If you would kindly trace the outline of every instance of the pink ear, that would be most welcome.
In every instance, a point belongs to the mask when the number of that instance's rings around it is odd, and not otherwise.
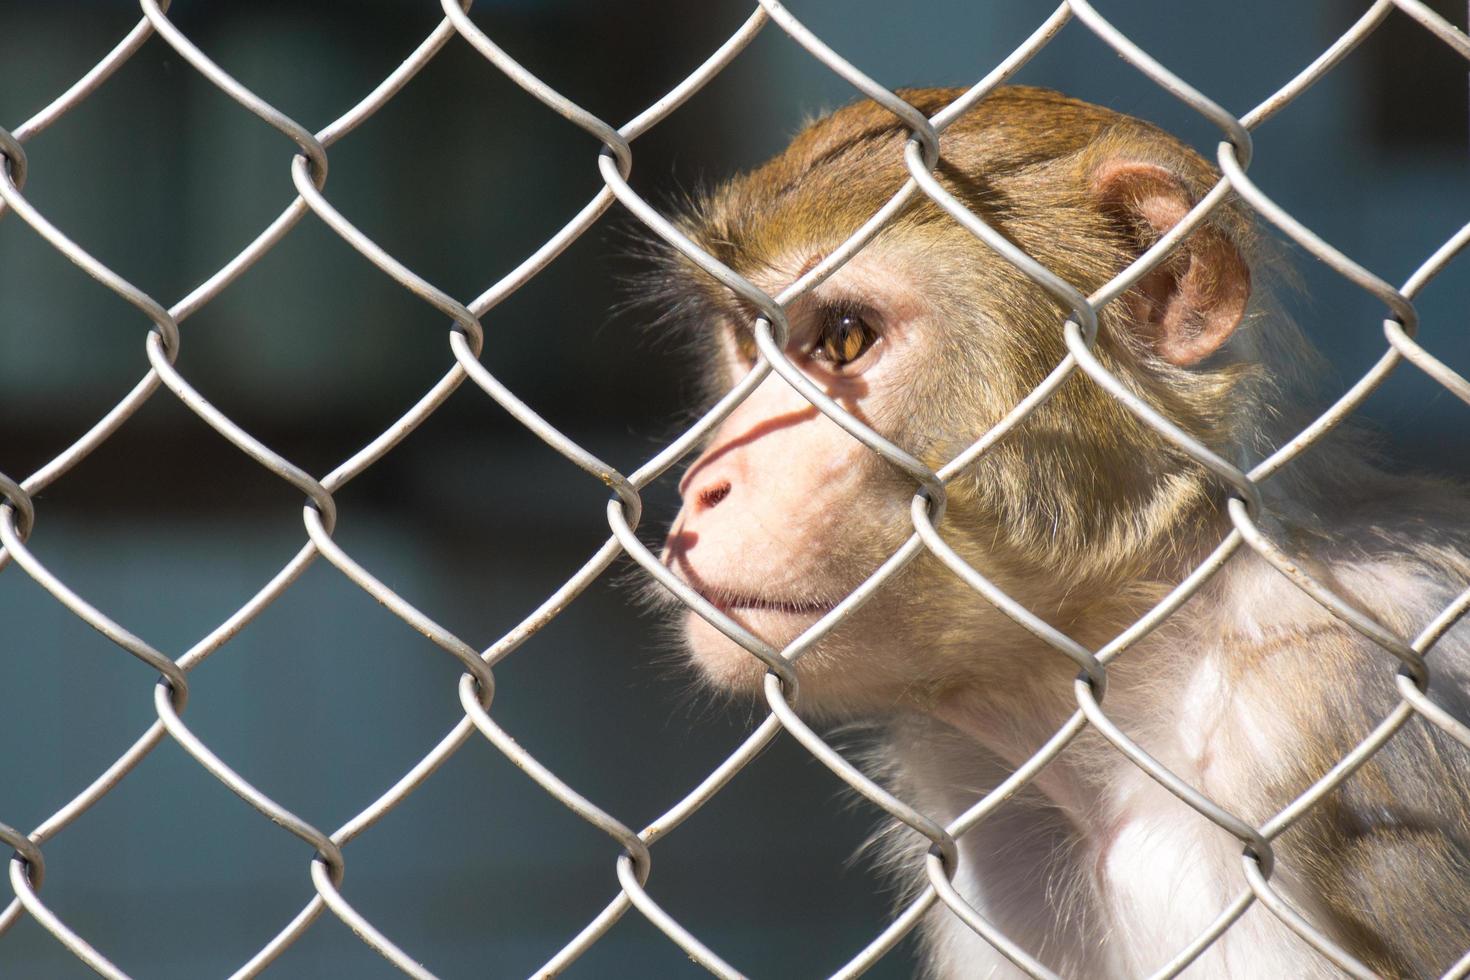
[[[1172,256],[1142,279],[1129,296],[1139,332],[1162,359],[1180,366],[1191,366],[1218,350],[1242,319],[1250,293],[1250,270],[1234,243],[1222,231],[1206,222],[1189,235]],[[1158,164],[1114,159],[1093,172],[1093,187],[1101,209],[1120,223],[1124,232],[1141,252],[1181,220],[1193,203],[1182,180]]]

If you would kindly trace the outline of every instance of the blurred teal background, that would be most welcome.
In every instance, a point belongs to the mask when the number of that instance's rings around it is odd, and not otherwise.
[[[460,715],[451,660],[320,561],[291,591],[195,672],[187,722],[239,772],[320,828],[337,828],[423,755]],[[33,550],[79,592],[160,649],[179,655],[252,594],[302,544],[299,499],[162,392],[104,446],[40,497]],[[156,38],[96,94],[30,144],[29,199],[106,263],[168,305],[228,260],[291,199],[289,144],[213,88]],[[340,494],[339,541],[363,564],[467,641],[485,647],[531,610],[605,540],[604,487],[559,459],[468,384],[415,435]],[[459,298],[476,296],[560,227],[598,188],[595,142],[522,93],[457,39],[388,107],[332,149],[327,195],[346,215],[416,271]],[[443,977],[524,976],[556,951],[615,893],[614,844],[570,815],[476,736],[410,800],[347,848],[346,897]],[[180,370],[240,424],[318,475],[370,440],[451,364],[443,321],[308,216],[268,257],[184,326]],[[134,774],[48,846],[44,899],[82,935],[137,978],[223,977],[247,959],[310,897],[307,848],[245,806],[166,740]],[[1399,283],[1470,216],[1464,63],[1398,13],[1337,70],[1259,132],[1252,176],[1298,218],[1386,279]],[[825,976],[882,928],[891,896],[852,854],[878,820],[803,752],[782,741],[655,852],[652,895],[724,957],[756,977]],[[759,714],[692,694],[659,624],[640,614],[617,578],[600,584],[498,669],[497,719],[573,785],[635,827],[668,808],[731,750]],[[617,211],[487,319],[486,363],[554,424],[627,472],[652,455],[690,418],[680,352],[613,308],[630,262]],[[97,775],[153,719],[151,672],[76,620],[13,565],[0,578],[0,822],[32,829]],[[143,374],[146,322],[8,216],[0,224],[0,471],[21,479],[64,449]],[[435,26],[439,7],[428,0],[175,2],[173,19],[229,72],[313,130],[358,100]],[[475,4],[476,21],[513,55],[602,118],[624,122],[676,83],[746,18],[743,3],[494,1]],[[773,155],[803,118],[851,99],[850,90],[772,26],[714,83],[635,146],[634,186],[657,201]],[[1297,73],[1368,5],[1335,2],[1099,0],[1101,12],[1230,111],[1241,114]],[[834,47],[888,86],[971,83],[1010,51],[1051,9],[1035,2],[792,0],[791,9]],[[0,0],[0,124],[14,129],[91,66],[139,17],[121,0]],[[1050,86],[1156,121],[1211,155],[1217,134],[1074,23],[1017,80]],[[1401,465],[1470,473],[1465,407],[1406,365],[1363,411]],[[1333,360],[1338,391],[1382,352],[1381,306],[1296,251],[1305,286],[1293,310]],[[634,912],[570,971],[572,976],[626,978],[704,975]],[[292,978],[397,976],[327,913],[266,975]],[[1465,373],[1470,282],[1460,261],[1420,301],[1425,345]],[[28,917],[0,939],[0,977],[68,978],[91,975]],[[675,508],[668,481],[649,495],[649,540]],[[910,976],[912,950],[904,946],[871,975]]]

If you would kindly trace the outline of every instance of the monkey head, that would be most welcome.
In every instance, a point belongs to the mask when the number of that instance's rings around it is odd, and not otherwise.
[[[847,411],[936,469],[945,464],[1002,418],[1065,358],[1064,309],[921,195],[841,270],[790,305],[787,356]],[[1039,615],[1064,629],[1080,621],[1125,623],[1161,575],[1218,538],[1217,489],[1202,471],[1083,376],[1074,373],[1049,400],[952,482],[940,533],[971,564]],[[669,532],[663,560],[710,602],[781,650],[850,593],[910,537],[914,482],[853,439],[773,372],[720,426],[680,481],[683,505]],[[944,131],[937,177],[951,193],[1021,248],[1086,293],[1105,283],[1184,216],[1218,178],[1198,155],[1147,123],[1044,90],[1014,87],[995,91]],[[1241,339],[1251,288],[1251,226],[1238,208],[1220,207],[1136,287],[1101,311],[1098,356],[1128,384],[1200,440],[1230,455],[1253,437],[1244,427],[1271,384],[1254,339]],[[834,250],[903,185],[905,128],[884,109],[864,101],[806,127],[782,155],[694,201],[681,222],[693,241],[773,295]],[[1032,670],[1020,629],[927,555],[921,555],[797,661],[804,706],[833,716],[884,711]],[[672,252],[655,272],[652,298],[697,337],[711,396],[727,391],[756,364],[752,309]],[[765,666],[694,613],[684,628],[690,657],[714,687],[758,693]],[[959,96],[961,90],[910,90],[899,94],[929,116]]]

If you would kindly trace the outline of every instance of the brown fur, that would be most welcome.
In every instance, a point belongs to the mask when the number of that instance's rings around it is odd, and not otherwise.
[[[1226,488],[1081,374],[952,483],[943,536],[970,563],[1042,617],[1094,649],[1117,634],[1168,591],[1227,531]],[[1243,555],[1155,634],[1110,667],[1109,715],[1231,811],[1264,822],[1333,766],[1395,705],[1391,658],[1316,607],[1261,561]],[[883,719],[892,732],[879,766],[906,795],[936,813],[983,790],[963,780],[963,745],[974,746],[973,772],[992,776],[999,758],[1020,761],[1070,713],[1073,665],[994,612],[944,568],[923,556],[797,665],[820,713]],[[1155,126],[1042,89],[996,90],[943,133],[938,178],[953,195],[1032,256],[1086,293],[1104,284],[1161,234],[1156,211],[1176,216],[1219,179],[1203,159]],[[1315,921],[1376,970],[1397,977],[1446,968],[1470,942],[1470,753],[1438,730],[1413,720],[1372,761],[1278,840],[1281,874]],[[1227,203],[1152,277],[1100,314],[1099,358],[1131,388],[1215,452],[1246,466],[1301,427],[1314,354],[1272,300],[1269,253],[1243,207]],[[862,252],[854,266],[903,283],[904,302],[944,329],[880,398],[859,383],[848,386],[869,424],[937,468],[997,422],[1065,357],[1062,308],[922,196]],[[1266,529],[1312,572],[1400,636],[1410,637],[1470,579],[1470,506],[1446,483],[1385,475],[1350,435],[1317,446],[1268,482]],[[808,126],[779,157],[693,201],[681,225],[702,248],[773,293],[847,238],[903,185],[905,128],[884,109],[863,101]],[[1089,733],[1025,795],[1074,835],[1043,861],[1054,922],[1028,925],[1041,946],[1062,948],[1085,921],[1098,957],[1126,957],[1128,938],[1083,905],[1104,900],[1103,871],[1115,831],[1144,791],[1113,791],[1137,775],[1101,737]],[[779,554],[785,534],[816,582],[800,600],[838,599],[906,538],[910,484],[864,450],[821,477],[852,482],[859,496],[805,517],[805,526],[752,527],[748,542]],[[722,287],[670,252],[655,275],[652,299],[703,335],[749,329],[751,315]],[[807,408],[716,435],[718,465],[773,492],[803,493],[781,474],[745,472],[726,454],[816,416]],[[1469,664],[1463,630],[1441,643],[1451,706],[1463,709]],[[683,521],[702,509],[751,507],[727,479],[712,489],[688,489]],[[1229,686],[1195,718],[1181,714],[1181,691],[1211,669]],[[721,684],[758,689],[759,665],[740,655],[706,671]],[[712,394],[731,384],[735,343],[709,343]],[[902,90],[899,95],[929,116],[959,96],[959,89]],[[948,963],[943,928],[930,923],[931,965]],[[1248,288],[1252,297],[1242,323],[1212,356],[1195,358],[1229,334]],[[1059,952],[1057,963],[1090,976],[1109,971]],[[1157,329],[1184,331],[1184,352],[1161,341]],[[1268,920],[1260,936],[1295,944]],[[1208,319],[1210,304],[1224,304],[1228,325]],[[1180,732],[1209,747],[1192,757]],[[1033,870],[999,868],[996,881]],[[809,455],[850,443],[807,445]],[[1223,880],[1238,888],[1238,863]]]

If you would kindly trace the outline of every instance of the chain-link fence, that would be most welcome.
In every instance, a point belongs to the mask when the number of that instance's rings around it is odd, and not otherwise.
[[[1470,607],[1468,590],[1411,638],[1394,636],[1301,568],[1263,533],[1261,485],[1357,409],[1405,359],[1443,389],[1470,404],[1470,383],[1416,342],[1416,296],[1470,240],[1470,223],[1428,256],[1400,287],[1387,283],[1306,228],[1251,180],[1252,130],[1284,111],[1390,18],[1409,18],[1429,36],[1470,61],[1470,38],[1417,0],[1380,0],[1286,84],[1244,115],[1230,113],[1163,65],[1169,56],[1143,50],[1084,0],[1070,0],[1038,17],[1033,34],[949,107],[927,119],[830,47],[778,2],[766,2],[681,82],[632,119],[614,126],[566,98],[495,42],[494,16],[443,0],[443,21],[361,101],[314,134],[238,81],[169,19],[166,2],[140,0],[143,18],[100,62],[32,118],[0,135],[0,217],[19,222],[145,317],[152,328],[139,332],[151,370],[80,438],[27,476],[0,475],[0,568],[31,577],[65,608],[160,677],[151,695],[158,719],[69,801],[27,834],[0,822],[0,837],[16,850],[8,874],[15,897],[0,915],[0,935],[29,915],[80,961],[109,978],[128,974],[48,907],[44,894],[46,846],[116,788],[163,742],[170,739],[246,804],[308,845],[313,896],[233,975],[256,976],[330,912],[404,974],[427,978],[434,951],[399,947],[391,922],[369,921],[343,892],[346,846],[398,808],[470,739],[485,739],[545,792],[611,839],[607,906],[559,949],[549,949],[539,975],[555,974],[573,964],[627,914],[641,915],[708,971],[733,978],[741,972],[649,893],[656,845],[698,811],[784,732],[883,813],[928,839],[927,886],[833,975],[860,976],[896,947],[932,907],[942,903],[1028,974],[1051,977],[1049,970],[977,912],[954,887],[956,839],[993,815],[1085,730],[1094,731],[1175,796],[1240,841],[1244,858],[1239,896],[1154,975],[1178,975],[1257,903],[1350,975],[1373,975],[1272,887],[1272,844],[1416,717],[1470,747],[1470,730],[1433,700],[1431,647]],[[937,528],[949,483],[1075,374],[1085,374],[1155,431],[1235,489],[1227,507],[1234,528],[1204,562],[1147,615],[1095,651],[1080,646],[995,587],[950,548]],[[1275,816],[1257,826],[1222,808],[1160,763],[1109,719],[1102,693],[1109,665],[1185,603],[1239,550],[1262,556],[1339,619],[1383,649],[1386,670],[1397,665],[1398,704],[1356,748]],[[1137,283],[1231,195],[1385,308],[1383,356],[1308,427],[1246,473],[1200,444],[1111,375],[1092,353],[1098,310]],[[792,663],[866,596],[926,550],[986,599],[1079,666],[1075,713],[1044,747],[951,823],[942,826],[876,784],[792,709]],[[863,424],[804,380],[782,351],[786,308],[854,256],[918,195],[926,196],[1072,312],[1059,326],[1070,353],[1041,385],[960,455],[935,472]],[[1088,297],[1035,261],[953,198],[932,175],[944,152],[944,129],[1016,72],[1063,31],[1089,31],[1140,72],[1219,129],[1220,181],[1179,224],[1112,281]],[[790,648],[778,650],[753,637],[672,575],[637,535],[646,489],[685,458],[772,370],[790,381],[820,411],[911,479],[915,489],[910,540],[851,596]],[[185,720],[192,671],[276,602],[320,558],[441,649],[464,671],[457,690],[464,717],[388,789],[332,833],[319,828],[238,773]],[[766,294],[693,244],[628,182],[637,142],[719,74],[763,31],[783,31],[816,60],[899,118],[911,134],[903,155],[910,181],[840,247],[776,297]],[[603,809],[520,745],[496,717],[496,668],[625,557],[765,663],[768,714],[724,761],[642,829]],[[481,325],[486,314],[547,268],[610,209],[622,209],[760,312],[755,333],[763,358],[749,376],[694,424],[636,468],[622,472],[566,436],[492,373],[494,347]],[[240,253],[171,306],[141,290],[111,268],[27,200],[27,142],[93,96],[154,36],[235,103],[296,145],[281,171],[297,196]],[[305,497],[301,550],[229,617],[180,656],[171,656],[109,616],[50,569],[40,548],[46,508],[35,501],[156,398],[176,398],[224,440]],[[456,636],[433,618],[433,596],[402,596],[334,539],[339,491],[389,454],[462,386],[477,388],[538,438],[613,492],[605,511],[611,534],[594,555],[512,630],[492,640]],[[575,217],[505,276],[471,300],[455,298],[414,272],[335,207],[328,192],[329,149],[394,99],[447,45],[466,45],[602,147],[586,159],[604,184]],[[452,366],[403,416],[323,476],[309,472],[259,439],[209,399],[174,365],[188,334],[180,328],[287,238],[310,214],[397,284],[449,319]],[[1444,975],[1470,976],[1470,951]],[[25,732],[4,731],[8,744],[24,746]]]

